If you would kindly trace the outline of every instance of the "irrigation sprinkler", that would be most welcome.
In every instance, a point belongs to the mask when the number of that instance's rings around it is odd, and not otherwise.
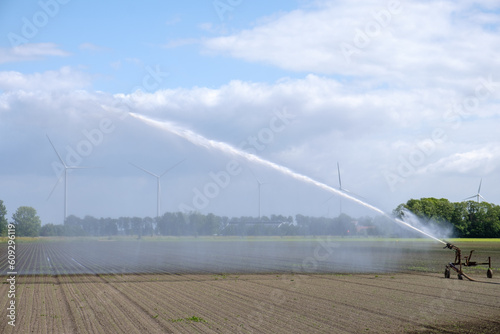
[[[465,262],[462,261],[461,252],[459,248],[413,226],[398,218],[393,218],[382,210],[368,203],[348,194],[342,189],[337,189],[315,180],[305,175],[295,172],[288,168],[235,147],[227,143],[210,139],[188,129],[177,125],[169,121],[158,121],[139,114],[129,113],[132,116],[152,126],[162,129],[185,139],[198,146],[203,147],[208,149],[213,148],[232,156],[237,156],[257,164],[271,168],[276,171],[295,179],[317,187],[341,196],[389,218],[398,223],[416,231],[432,239],[445,245],[445,248],[453,249],[456,253],[455,261],[450,263],[446,266],[445,277],[449,278],[450,274],[450,268],[455,270],[458,274],[459,279],[465,276],[469,280],[474,280],[463,273],[462,266],[490,265],[486,275],[492,278],[491,258],[488,259],[488,263],[478,263],[470,261],[473,250],[468,257],[464,257]]]
[[[471,261],[472,255],[475,250],[471,250],[469,256],[464,256],[462,259],[461,251],[458,247],[454,245],[447,242],[445,248],[447,248],[455,251],[455,260],[446,265],[445,272],[444,271],[445,278],[450,278],[450,269],[453,269],[458,274],[458,279],[462,280],[464,277],[471,281],[476,281],[464,273],[462,267],[469,267],[481,265],[488,265],[487,275],[488,279],[493,277],[493,272],[491,266],[491,257],[488,257],[488,262],[479,263]]]

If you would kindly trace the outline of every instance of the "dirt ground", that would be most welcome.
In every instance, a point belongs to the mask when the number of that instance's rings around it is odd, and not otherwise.
[[[440,274],[426,273],[360,274],[282,274],[196,274],[158,274],[31,276],[20,276],[16,285],[17,319],[14,328],[6,323],[4,310],[0,326],[0,333],[240,333],[500,333],[500,280],[497,276],[486,282],[459,281],[456,277],[446,279]],[[0,296],[7,296],[8,284],[0,284]],[[6,299],[2,298],[2,311],[8,307]]]

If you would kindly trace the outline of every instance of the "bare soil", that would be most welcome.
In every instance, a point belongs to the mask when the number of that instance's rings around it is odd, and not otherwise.
[[[319,238],[156,238],[104,240],[67,238],[41,239],[30,242],[18,242],[16,250],[16,327],[9,326],[7,317],[8,296],[6,243],[0,244],[0,333],[289,333],[500,333],[500,242],[459,242],[464,252],[475,249],[474,260],[482,262],[491,256],[494,279],[486,279],[486,266],[468,267],[465,272],[480,282],[460,281],[454,273],[450,279],[444,279],[444,265],[454,259],[454,253],[438,244],[419,240],[406,240]]]
[[[7,333],[311,333],[500,333],[500,280],[496,276],[487,283],[462,281],[454,277],[446,280],[441,274],[415,273],[387,274],[241,274],[132,274],[40,276],[22,276],[18,278],[16,295],[17,311],[16,327],[12,328],[3,318],[0,323],[0,332]],[[0,284],[1,308],[6,310],[8,284]]]

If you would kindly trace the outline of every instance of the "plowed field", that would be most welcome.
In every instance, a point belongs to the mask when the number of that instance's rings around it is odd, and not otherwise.
[[[234,241],[221,241],[210,245],[212,253],[202,257],[197,256],[206,245],[176,247],[164,240],[156,243],[142,241],[139,252],[136,244],[129,241],[98,249],[109,251],[99,258],[95,249],[113,242],[90,242],[94,249],[87,252],[61,251],[61,245],[56,242],[37,242],[20,244],[18,256],[19,266],[27,271],[18,275],[16,281],[16,327],[7,324],[8,284],[0,284],[0,333],[496,333],[500,332],[500,272],[496,267],[493,279],[486,279],[485,267],[467,271],[481,282],[444,278],[442,271],[447,260],[453,260],[453,252],[436,247],[400,245],[393,252],[405,255],[393,265],[385,267],[385,271],[375,272],[385,264],[392,245],[380,245],[373,241],[328,241],[333,249],[343,249],[348,243],[361,242],[356,253],[371,245],[371,258],[376,264],[363,274],[360,265],[350,266],[342,250],[338,259],[324,247],[318,248],[322,240],[309,243],[307,247],[269,240],[240,248],[221,244]],[[476,247],[478,260],[488,252],[494,264],[499,264],[500,243],[463,244],[462,248]],[[159,253],[177,260],[147,259],[142,266],[134,267],[135,259],[132,255],[153,257]],[[264,259],[262,250],[269,252],[273,248],[274,252]],[[120,251],[127,260],[115,257]]]

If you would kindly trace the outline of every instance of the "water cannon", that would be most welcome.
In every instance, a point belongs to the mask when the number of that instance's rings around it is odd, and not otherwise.
[[[447,248],[452,250],[454,249],[460,251],[460,249],[456,246],[450,243],[445,241],[445,240],[442,241],[446,243],[446,244],[444,248],[445,249]]]
[[[474,250],[470,250],[469,256],[462,257],[460,248],[444,240],[442,241],[446,244],[444,248],[445,249],[447,248],[455,251],[455,260],[447,264],[444,272],[445,278],[450,278],[450,268],[457,272],[458,279],[462,280],[464,277],[471,281],[475,281],[463,272],[463,267],[469,267],[481,265],[488,265],[487,274],[488,279],[493,277],[493,272],[491,266],[491,257],[488,257],[488,262],[478,263],[471,260]]]

